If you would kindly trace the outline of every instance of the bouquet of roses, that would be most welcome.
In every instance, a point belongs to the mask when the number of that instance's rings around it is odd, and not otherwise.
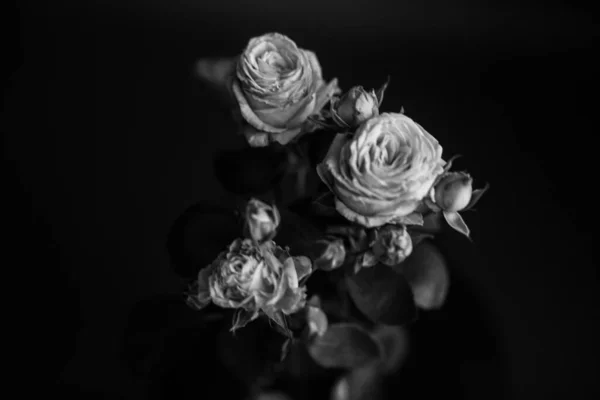
[[[296,180],[297,198],[285,203],[280,195],[268,202],[259,189],[242,193],[241,206],[231,214],[231,228],[222,239],[220,253],[205,255],[214,261],[200,265],[197,261],[186,297],[188,305],[200,312],[233,312],[228,334],[233,336],[263,320],[280,338],[256,337],[277,346],[277,357],[271,357],[267,367],[247,382],[255,399],[278,387],[287,387],[287,398],[299,397],[309,389],[293,385],[294,378],[328,376],[323,387],[330,399],[373,399],[382,397],[381,379],[399,369],[408,347],[406,326],[416,320],[419,311],[441,308],[449,288],[449,276],[444,258],[431,240],[445,224],[469,238],[470,233],[461,213],[472,208],[489,186],[474,191],[472,178],[467,172],[451,170],[456,156],[444,161],[441,143],[403,112],[380,112],[389,81],[376,91],[356,86],[342,94],[336,79],[326,82],[315,53],[300,48],[284,34],[272,33],[251,39],[241,55],[228,59],[202,59],[197,64],[198,75],[223,95],[249,151],[269,171],[290,171]],[[306,180],[314,172],[321,184],[310,192]],[[256,179],[274,186],[283,184],[281,179]],[[236,157],[231,157],[225,168],[235,168]]]

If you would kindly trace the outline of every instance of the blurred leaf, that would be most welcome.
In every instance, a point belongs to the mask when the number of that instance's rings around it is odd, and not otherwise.
[[[372,336],[380,346],[382,356],[380,364],[380,369],[387,374],[394,373],[401,365],[407,356],[409,351],[408,333],[405,328],[399,326],[381,325],[377,325],[371,333]]]
[[[317,377],[327,375],[330,373],[328,369],[322,366],[315,361],[309,352],[307,345],[302,341],[292,341],[288,355],[284,361],[285,365],[284,371],[295,381],[307,379],[311,380]]]
[[[412,291],[407,281],[402,275],[395,272],[391,267],[382,264],[378,264],[372,267],[361,269],[358,274],[347,276],[346,280],[351,298],[358,309],[373,322],[391,325],[400,325],[412,322],[416,319],[417,313]]]
[[[333,235],[343,239],[348,253],[361,253],[369,249],[374,239],[372,232],[361,226],[355,225],[334,225],[328,227],[326,231],[327,235]]]
[[[343,368],[354,368],[362,365],[379,357],[379,350],[376,343],[366,330],[355,324],[341,323],[329,325],[328,330],[321,336],[316,336],[308,345],[309,352],[316,362],[326,368],[338,367]]]
[[[283,392],[279,391],[265,391],[252,398],[252,400],[291,400],[293,399]]]
[[[293,338],[289,337],[284,341],[284,342],[281,349],[281,356],[280,361],[282,362],[285,360],[289,353],[293,344]]]
[[[235,57],[231,57],[227,58],[202,58],[196,61],[194,74],[202,81],[218,93],[225,105],[232,106],[237,105],[230,87],[234,75],[237,58]]]
[[[337,133],[333,130],[329,130],[321,129],[309,134],[303,135],[300,139],[298,143],[302,148],[304,152],[307,156],[310,164],[313,168],[323,160],[326,155],[333,140]]]
[[[354,369],[342,377],[338,381],[334,386],[331,396],[331,400],[381,400],[386,398],[383,391],[383,380],[376,363],[371,363]]]
[[[194,279],[200,269],[208,265],[236,238],[242,236],[243,223],[236,215],[233,209],[202,203],[198,203],[186,210],[174,223],[169,233],[167,241],[167,247],[172,264],[176,273],[186,279]]]
[[[214,155],[213,164],[216,177],[226,190],[235,194],[249,196],[259,195],[274,189],[282,180],[288,167],[288,156],[282,146],[273,145],[259,148],[248,147],[237,150],[223,150]]]
[[[215,337],[215,333],[223,324],[230,323],[229,311],[210,305],[201,311],[194,310],[187,305],[183,296],[178,294],[155,296],[137,303],[128,317],[121,356],[135,375],[145,376],[156,375],[158,371],[174,367],[169,363],[168,354],[180,354],[185,346],[185,336],[181,332],[193,332],[197,340],[201,341]],[[170,340],[170,337],[184,337],[179,341]]]
[[[286,338],[274,329],[266,318],[259,318],[243,328],[238,330],[233,334],[229,331],[229,327],[225,326],[218,336],[217,349],[220,360],[230,371],[234,376],[243,381],[250,387],[258,380],[268,376],[274,365],[279,364],[281,357],[281,350]]]
[[[419,232],[424,233],[435,234],[441,232],[443,226],[442,221],[442,212],[433,212],[424,215],[423,220],[423,225],[419,226],[410,226],[409,229],[410,232]]]
[[[419,245],[423,240],[428,239],[433,239],[434,235],[429,233],[419,232],[410,232],[413,248]]]
[[[309,330],[309,335],[317,334],[317,336],[321,336],[327,331],[328,327],[328,320],[326,315],[321,308],[309,305],[306,308],[306,318]]]
[[[398,266],[403,275],[404,275],[412,288],[416,305],[423,309],[435,309],[439,308],[443,305],[448,293],[449,287],[449,275],[445,260],[435,245],[426,239],[420,245],[415,247],[410,257]]]
[[[279,226],[277,236],[273,239],[279,246],[290,246],[290,254],[297,256],[303,255],[309,257],[312,261],[321,254],[317,254],[319,249],[313,244],[322,237],[322,231],[312,223],[312,221],[289,210],[284,208],[280,208],[281,221]]]

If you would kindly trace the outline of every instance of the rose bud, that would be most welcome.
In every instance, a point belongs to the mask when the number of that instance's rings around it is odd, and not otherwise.
[[[435,202],[443,211],[456,212],[461,211],[469,205],[473,193],[472,184],[473,180],[470,175],[464,172],[451,172],[441,178],[435,187]]]
[[[338,124],[352,128],[356,127],[370,118],[379,114],[378,106],[379,102],[374,91],[368,92],[364,90],[362,86],[355,86],[346,93],[337,101],[332,104],[332,115],[334,119]]]
[[[342,239],[334,239],[332,240],[324,239],[317,241],[317,247],[320,254],[315,258],[314,262],[315,268],[327,271],[330,271],[339,268],[345,260],[346,256],[346,251]]]
[[[405,260],[411,253],[413,248],[412,240],[406,228],[407,227],[396,225],[386,225],[378,231],[376,240],[372,248],[373,253],[379,262],[389,266],[393,266],[398,264]]]
[[[275,206],[271,206],[257,199],[251,199],[248,203],[246,209],[246,226],[249,234],[252,239],[259,243],[262,243],[272,239],[275,235],[280,222],[280,214]]]
[[[328,325],[328,320],[326,314],[319,308],[308,304],[305,308],[307,324],[308,328],[309,336],[315,335],[321,336],[327,331]]]

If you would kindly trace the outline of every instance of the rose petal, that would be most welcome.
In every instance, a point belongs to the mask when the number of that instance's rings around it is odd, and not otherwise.
[[[296,114],[291,118],[289,120],[286,124],[286,128],[297,128],[305,122],[309,116],[313,113],[315,106],[316,98],[316,94],[314,93],[307,97],[303,102],[303,106],[299,108]]]
[[[336,198],[336,210],[349,221],[354,222],[368,228],[378,227],[411,213],[417,206],[418,202],[409,203],[398,207],[392,215],[368,216],[360,214],[351,209],[340,200]],[[372,205],[376,204],[376,200],[369,203]],[[372,211],[366,211],[370,213]]]
[[[198,278],[189,293],[187,301],[189,305],[197,309],[201,309],[208,305],[211,301],[211,296],[209,284],[209,278],[212,272],[211,266],[203,268],[199,273]]]
[[[270,141],[270,135],[269,133],[257,131],[254,127],[250,126],[251,125],[244,124],[241,129],[242,133],[245,137],[248,143],[252,147],[265,147],[269,145]]]
[[[280,143],[281,145],[285,145],[294,140],[300,137],[302,130],[301,128],[291,129],[281,133],[273,133],[269,135],[272,141]]]
[[[257,116],[249,104],[238,82],[234,80],[232,87],[233,92],[239,105],[241,114],[246,121],[255,128],[260,131],[275,133],[277,133],[285,131],[285,128],[278,128],[270,125],[262,121],[259,116]]]

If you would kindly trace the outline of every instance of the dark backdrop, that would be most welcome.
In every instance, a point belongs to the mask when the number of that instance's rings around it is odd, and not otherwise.
[[[5,269],[25,271],[16,302],[30,308],[18,318],[34,337],[37,362],[27,368],[82,392],[104,396],[134,396],[145,388],[118,362],[123,328],[131,306],[147,296],[180,290],[181,282],[171,270],[164,242],[172,222],[196,201],[226,198],[212,171],[212,152],[231,146],[232,124],[210,94],[193,78],[193,62],[201,56],[236,55],[251,36],[278,30],[318,54],[326,78],[337,76],[343,89],[356,84],[377,88],[389,74],[393,77],[383,106],[386,111],[404,110],[440,140],[447,155],[462,153],[461,167],[469,170],[481,186],[487,180],[493,187],[474,213],[466,217],[473,231],[474,246],[461,245],[457,263],[470,284],[507,361],[506,380],[512,398],[590,397],[598,371],[597,336],[598,273],[594,264],[594,220],[598,202],[594,112],[597,113],[592,44],[597,35],[590,10],[574,3],[515,1],[452,1],[321,1],[285,2],[221,0],[217,2],[138,0],[93,2],[88,0],[40,4],[24,0],[4,14],[16,25],[5,48],[7,70],[2,121],[6,178],[3,227],[8,233]],[[465,381],[486,381],[475,363],[465,370]],[[29,282],[41,283],[45,291],[29,290]]]

